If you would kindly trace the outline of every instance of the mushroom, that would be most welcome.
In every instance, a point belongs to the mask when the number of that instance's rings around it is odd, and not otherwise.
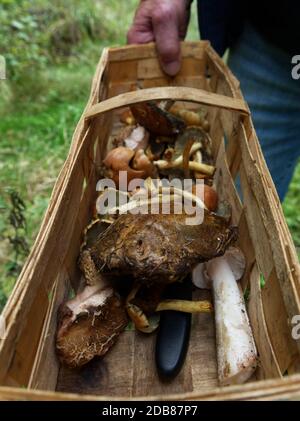
[[[120,115],[120,121],[125,124],[129,125],[133,125],[135,124],[135,120],[130,109],[128,108],[124,109]]]
[[[121,146],[116,148],[109,151],[103,163],[107,170],[105,175],[110,178],[115,182],[117,189],[124,183],[120,183],[122,182],[121,175],[127,173],[127,185],[124,187],[127,187],[130,181],[134,179],[141,179],[145,178],[150,175],[149,170],[150,167],[148,162],[146,166],[141,164],[139,170],[135,169],[130,166],[130,163],[136,153],[131,149]]]
[[[97,237],[108,228],[109,225],[113,223],[113,220],[107,219],[109,218],[105,219],[96,218],[84,229],[83,234],[83,241],[80,247],[80,249],[81,253],[85,249],[89,247],[95,242]],[[96,211],[97,213],[97,208]]]
[[[201,199],[204,203],[208,210],[212,211],[212,212],[216,211],[216,210],[218,206],[218,195],[216,191],[210,186],[206,184],[203,185],[203,189],[197,189],[197,184],[192,185],[192,194],[195,195]]]
[[[137,127],[133,128],[133,129],[129,135],[124,141],[125,146],[135,151],[142,149],[144,150],[148,147],[149,134],[144,128],[144,127],[138,125]]]
[[[73,298],[60,306],[58,316],[58,327],[56,339],[56,349],[62,363],[72,367],[79,367],[87,363],[96,356],[101,356],[105,354],[116,341],[119,335],[127,325],[128,321],[125,309],[119,297],[107,283],[102,279],[94,285],[87,285],[82,292],[78,294]]]
[[[166,158],[154,161],[154,163],[160,170],[164,170],[188,167],[188,169],[208,176],[213,176],[216,168],[211,164],[212,160],[210,142],[211,144],[211,139],[200,127],[190,126],[183,131],[177,138],[175,144],[175,149],[170,161],[168,154]],[[187,150],[186,146],[189,144],[192,145],[188,150],[188,154],[189,158],[193,157],[197,152],[201,152],[199,162],[193,158],[187,161],[183,158],[187,158],[185,151]]]
[[[150,139],[150,140],[149,144],[145,151],[146,154],[150,160],[150,161],[154,161],[160,159],[165,149],[165,144],[161,142],[159,142],[158,138],[154,139]]]
[[[212,312],[212,306],[210,302],[205,300],[203,301],[193,301],[174,299],[161,300],[161,295],[165,285],[157,285],[146,288],[139,284],[137,284],[131,291],[126,300],[126,309],[129,316],[135,325],[136,329],[144,333],[152,333],[159,326],[159,319],[154,314],[161,311],[170,310],[190,313],[203,312]],[[138,293],[142,293],[142,297],[137,297]]]
[[[213,308],[211,302],[206,300],[194,301],[174,299],[167,299],[169,300],[164,300],[159,303],[155,311],[159,311],[170,310],[183,312],[190,313],[202,312],[206,313],[208,312],[212,312]]]
[[[200,172],[206,175],[213,176],[215,172],[215,167],[211,165],[200,163],[193,161],[189,161],[188,164],[189,169],[193,171]],[[181,155],[180,157],[173,161],[158,160],[153,162],[160,170],[169,169],[179,168],[183,168],[183,158]]]
[[[193,111],[185,108],[184,107],[179,105],[180,104],[174,104],[169,110],[171,113],[180,118],[183,119],[187,126],[198,126],[202,127],[205,131],[209,131],[210,126],[208,120],[201,114],[203,113]]]
[[[240,250],[231,246],[223,256],[215,258],[205,263],[200,264],[193,270],[193,282],[197,287],[204,288],[208,288],[212,287],[214,300],[217,351],[218,371],[218,376],[220,385],[225,385],[240,384],[248,380],[255,370],[257,366],[257,352],[252,332],[247,314],[244,300],[242,292],[237,283],[244,273],[245,265],[245,260],[244,256]]]
[[[133,165],[132,165],[135,170],[139,170],[144,172],[144,178],[150,177],[154,178],[157,176],[157,172],[156,168],[145,153],[146,152],[142,149],[138,149],[140,150],[137,150],[133,159]]]
[[[198,163],[202,163],[202,154],[200,150],[197,150],[193,156],[193,161]],[[200,172],[194,171],[194,175],[195,179],[205,179],[210,178],[210,176],[206,174],[204,174]]]
[[[146,149],[148,145],[149,133],[141,126],[128,125],[122,128],[113,139],[113,144],[116,148],[122,146],[124,146],[130,149],[135,151],[139,149]]]
[[[96,242],[88,251],[88,255],[84,252],[81,258],[90,259],[94,264],[96,270],[110,279],[122,278],[126,276],[144,285],[163,284],[182,280],[192,270],[197,263],[207,261],[215,257],[222,255],[229,246],[237,240],[237,228],[231,225],[221,217],[204,209],[203,214],[203,223],[194,225],[186,222],[187,214],[183,212],[179,214],[123,213],[98,237]]]
[[[176,158],[177,159],[171,160],[158,160],[153,162],[153,164],[157,166],[160,170],[169,169],[179,168],[183,168],[183,153]],[[206,174],[212,177],[215,171],[215,167],[211,165],[203,163],[199,163],[191,160],[187,163],[189,164],[189,169],[193,171],[198,171],[202,173]],[[197,151],[201,148],[201,143],[198,143],[198,142],[193,144],[190,150],[189,155],[191,156]]]
[[[141,291],[141,285],[136,284],[131,291],[127,297],[126,302],[126,308],[128,315],[134,324],[136,329],[144,333],[151,333],[156,330],[159,324],[159,319],[156,317],[147,316],[145,312],[141,307],[140,300],[136,301],[137,294]],[[162,289],[161,285],[160,287],[155,289],[150,288],[150,295],[148,290],[147,297],[149,302],[147,303],[150,307],[150,310],[154,310],[156,304],[155,303],[159,298]]]
[[[113,136],[112,141],[114,148],[116,148],[120,146],[125,146],[125,139],[129,137],[134,129],[136,127],[132,125],[128,125],[128,126],[123,127]]]
[[[159,107],[155,102],[150,101],[146,102],[137,104],[130,107],[132,113],[137,123],[144,127],[151,133],[160,136],[173,136],[179,133],[186,126],[183,120],[175,116],[169,112]]]

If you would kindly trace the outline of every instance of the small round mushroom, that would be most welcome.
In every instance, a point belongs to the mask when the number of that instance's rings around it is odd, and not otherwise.
[[[218,205],[218,195],[216,191],[211,187],[204,183],[203,190],[199,188],[200,192],[200,196],[197,187],[197,185],[193,185],[192,188],[192,193],[200,198],[204,203],[208,210],[212,211],[213,212],[217,209]]]
[[[248,380],[255,370],[257,366],[257,352],[251,328],[247,314],[244,300],[242,292],[237,283],[244,273],[245,267],[245,259],[243,254],[238,248],[230,247],[223,256],[215,258],[205,263],[198,265],[193,272],[193,282],[197,287],[204,288],[212,288],[214,300],[217,351],[218,369],[218,376],[220,385],[224,385],[241,384]]]
[[[152,177],[156,177],[157,175],[156,167],[154,166],[145,153],[143,149],[140,149],[136,151],[133,161],[133,165],[132,165],[135,170],[143,171],[144,173],[144,177],[142,178]]]
[[[109,151],[103,163],[107,170],[106,175],[110,178],[115,182],[117,188],[121,187],[121,176],[120,172],[127,173],[127,187],[130,181],[134,179],[143,178],[147,178],[147,173],[143,170],[136,170],[130,167],[130,162],[136,153],[131,149],[121,146],[116,148]]]

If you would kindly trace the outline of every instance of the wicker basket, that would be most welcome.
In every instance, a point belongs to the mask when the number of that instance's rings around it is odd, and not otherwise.
[[[253,399],[300,398],[300,340],[292,340],[292,317],[300,313],[300,274],[297,256],[283,216],[281,206],[261,152],[248,110],[240,91],[238,82],[207,42],[182,43],[183,64],[180,73],[174,78],[167,78],[161,71],[153,45],[105,49],[96,71],[88,104],[75,132],[69,154],[56,183],[45,218],[33,248],[4,311],[7,327],[6,338],[0,342],[0,395],[1,399],[99,399],[103,400],[136,398],[193,399]],[[72,287],[76,289],[80,278],[77,261],[83,229],[90,220],[95,200],[99,166],[105,154],[110,134],[116,129],[120,107],[145,100],[167,98],[197,102],[207,107],[217,168],[216,181],[220,197],[230,201],[233,211],[233,222],[239,226],[239,245],[247,259],[246,272],[242,280],[242,287],[249,290],[248,311],[260,359],[259,367],[251,381],[242,386],[219,388],[217,384],[214,327],[212,315],[201,314],[194,317],[189,350],[184,368],[176,379],[168,384],[161,383],[157,377],[154,365],[154,335],[145,336],[132,331],[125,331],[111,351],[101,360],[94,361],[83,369],[76,371],[60,367],[55,353],[54,342],[58,306],[68,295]],[[239,176],[242,192],[242,202],[237,193],[234,183]],[[265,287],[261,287],[261,275],[266,280]]]

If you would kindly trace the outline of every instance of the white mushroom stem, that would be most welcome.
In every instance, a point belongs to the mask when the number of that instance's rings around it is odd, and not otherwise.
[[[193,171],[199,172],[204,174],[207,175],[213,176],[215,171],[215,167],[211,165],[200,163],[193,161],[189,161],[189,169]],[[154,161],[153,164],[157,166],[160,170],[165,169],[180,168],[183,166],[183,162],[182,157],[180,157],[173,161],[168,161],[162,160]]]
[[[193,157],[194,162],[196,162],[200,164],[202,163],[202,154],[200,150],[199,150],[197,151],[196,151]],[[195,176],[201,177],[204,174],[197,172],[195,172]]]
[[[167,197],[173,195],[177,197],[178,196],[186,199],[192,202],[194,202],[201,208],[207,209],[207,208],[203,201],[196,195],[191,192],[174,187],[160,187],[155,190],[154,189],[150,190],[142,190],[138,191],[132,196],[131,200],[137,200],[145,198],[152,198],[156,197],[160,195]]]
[[[219,381],[221,385],[241,384],[250,378],[257,366],[257,353],[254,340],[248,318],[242,293],[236,281],[237,278],[228,260],[225,255],[214,259],[208,262],[206,266],[207,273],[212,282],[214,302],[216,333],[218,372]]]
[[[174,188],[174,193],[170,193],[170,191],[168,188],[168,194],[160,194],[156,196],[149,198],[146,197],[145,199],[137,194],[137,197],[133,196],[131,200],[127,203],[121,206],[116,206],[109,209],[108,212],[110,214],[120,213],[120,214],[128,212],[138,208],[147,208],[151,205],[157,205],[165,203],[167,204],[178,203],[182,203],[183,198],[187,198],[191,201],[195,202],[196,206],[202,209],[207,209],[205,205],[202,200],[195,195],[184,190],[175,189],[179,191],[176,194]]]

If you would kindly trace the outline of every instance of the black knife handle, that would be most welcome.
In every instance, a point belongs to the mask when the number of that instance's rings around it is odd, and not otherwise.
[[[155,356],[157,370],[159,375],[162,380],[172,380],[180,371],[184,362],[188,348],[191,325],[191,314],[172,310],[161,311],[159,330],[157,334]],[[179,299],[192,300],[192,285],[191,278],[189,277],[182,282],[176,282],[168,287],[164,298],[173,299]]]

